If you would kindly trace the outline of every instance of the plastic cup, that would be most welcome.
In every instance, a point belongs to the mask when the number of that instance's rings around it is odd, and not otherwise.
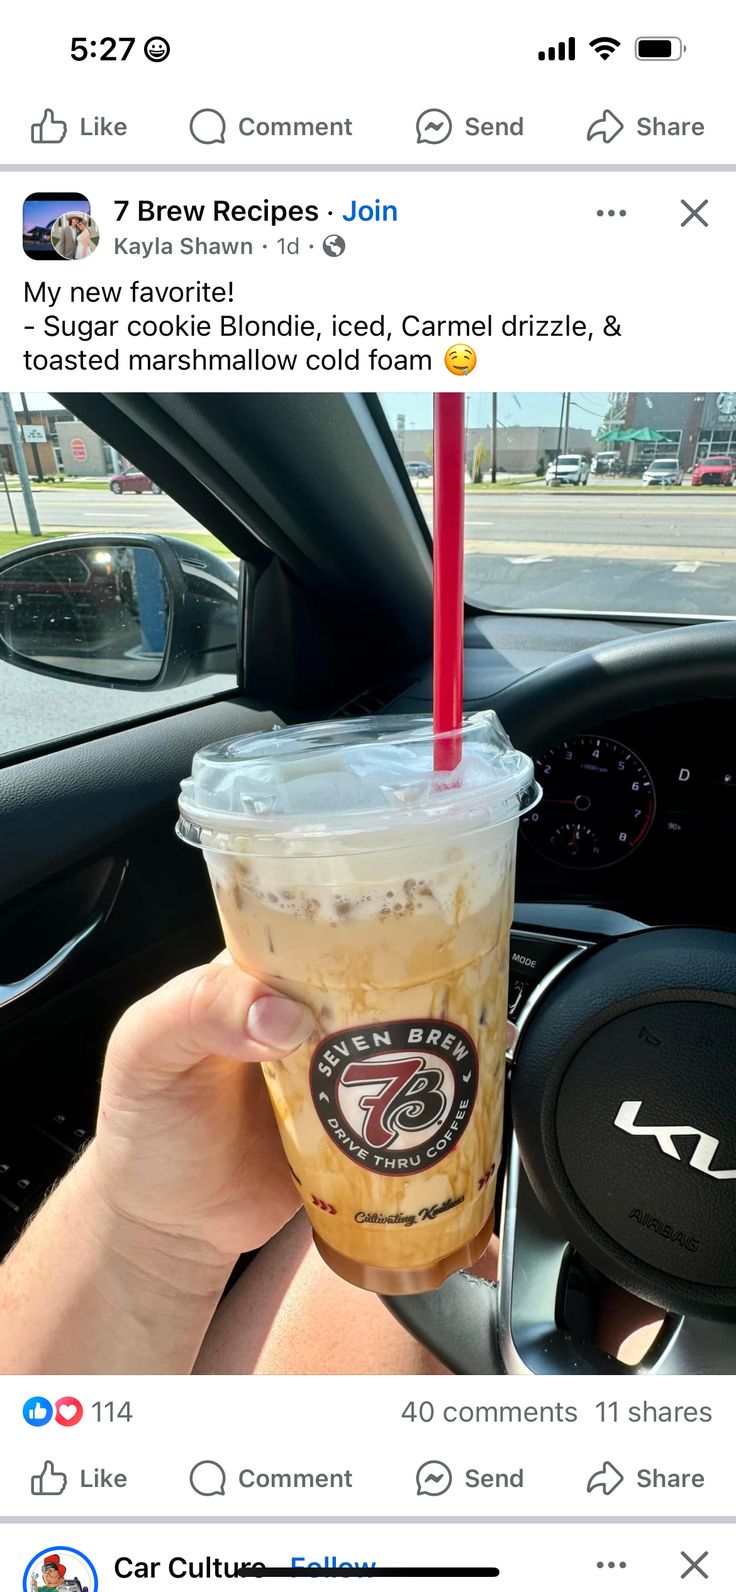
[[[204,851],[228,949],[241,968],[313,1009],[315,1034],[293,1054],[263,1067],[287,1160],[324,1259],[343,1279],[386,1295],[423,1292],[479,1258],[492,1234],[495,1185],[502,1140],[508,963],[518,817],[539,799],[531,758],[513,749],[494,712],[467,717],[460,731],[463,761],[450,775],[433,773],[435,739],[429,718],[379,717],[282,729],[205,747],[195,755],[191,777],[183,781],[178,834]]]

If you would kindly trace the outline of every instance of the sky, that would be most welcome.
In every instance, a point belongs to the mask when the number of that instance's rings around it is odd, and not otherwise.
[[[26,199],[23,210],[23,231],[25,232],[36,226],[48,226],[66,210],[78,207],[89,209],[89,202],[80,194],[67,193],[67,195],[59,194],[48,200]]]
[[[500,426],[519,425],[558,426],[563,394],[559,392],[521,393],[498,393],[498,422]],[[394,428],[398,414],[404,414],[407,430],[432,428],[432,395],[427,393],[407,393],[403,394],[380,394],[381,401]],[[609,397],[608,393],[572,393],[571,424],[596,432],[608,409]],[[475,392],[468,395],[468,425],[473,427],[490,425],[492,394]]]
[[[527,393],[498,393],[498,422],[500,426],[519,425],[558,426],[563,394],[555,392]],[[378,394],[394,429],[398,414],[404,414],[407,429],[430,429],[432,425],[432,393],[427,393]],[[609,393],[572,393],[571,424],[596,432],[607,411],[609,404]],[[474,392],[468,395],[468,425],[473,427],[491,424],[491,394]],[[58,409],[63,407],[48,395],[28,392],[26,396],[29,409]],[[20,407],[20,394],[13,394],[14,406]]]

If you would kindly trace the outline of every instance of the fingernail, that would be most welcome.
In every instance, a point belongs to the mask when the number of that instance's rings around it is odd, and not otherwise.
[[[284,1054],[291,1052],[306,1040],[315,1028],[315,1019],[309,1008],[288,998],[275,995],[257,998],[249,1008],[246,1026],[247,1035],[258,1044]]]

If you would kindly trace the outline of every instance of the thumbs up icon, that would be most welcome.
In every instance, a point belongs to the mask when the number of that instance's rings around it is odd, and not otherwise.
[[[67,1485],[67,1477],[65,1473],[55,1470],[52,1461],[46,1461],[40,1474],[31,1477],[31,1491],[33,1495],[52,1496],[58,1496],[63,1493]]]
[[[31,125],[31,138],[33,143],[61,143],[65,137],[67,132],[67,125],[65,121],[56,118],[52,109],[47,108],[44,112],[42,120]]]

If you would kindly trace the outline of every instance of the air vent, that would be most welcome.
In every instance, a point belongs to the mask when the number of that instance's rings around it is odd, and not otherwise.
[[[338,718],[350,718],[380,714],[416,682],[416,676],[405,676],[398,680],[392,681],[365,691],[337,710],[332,716]]]

